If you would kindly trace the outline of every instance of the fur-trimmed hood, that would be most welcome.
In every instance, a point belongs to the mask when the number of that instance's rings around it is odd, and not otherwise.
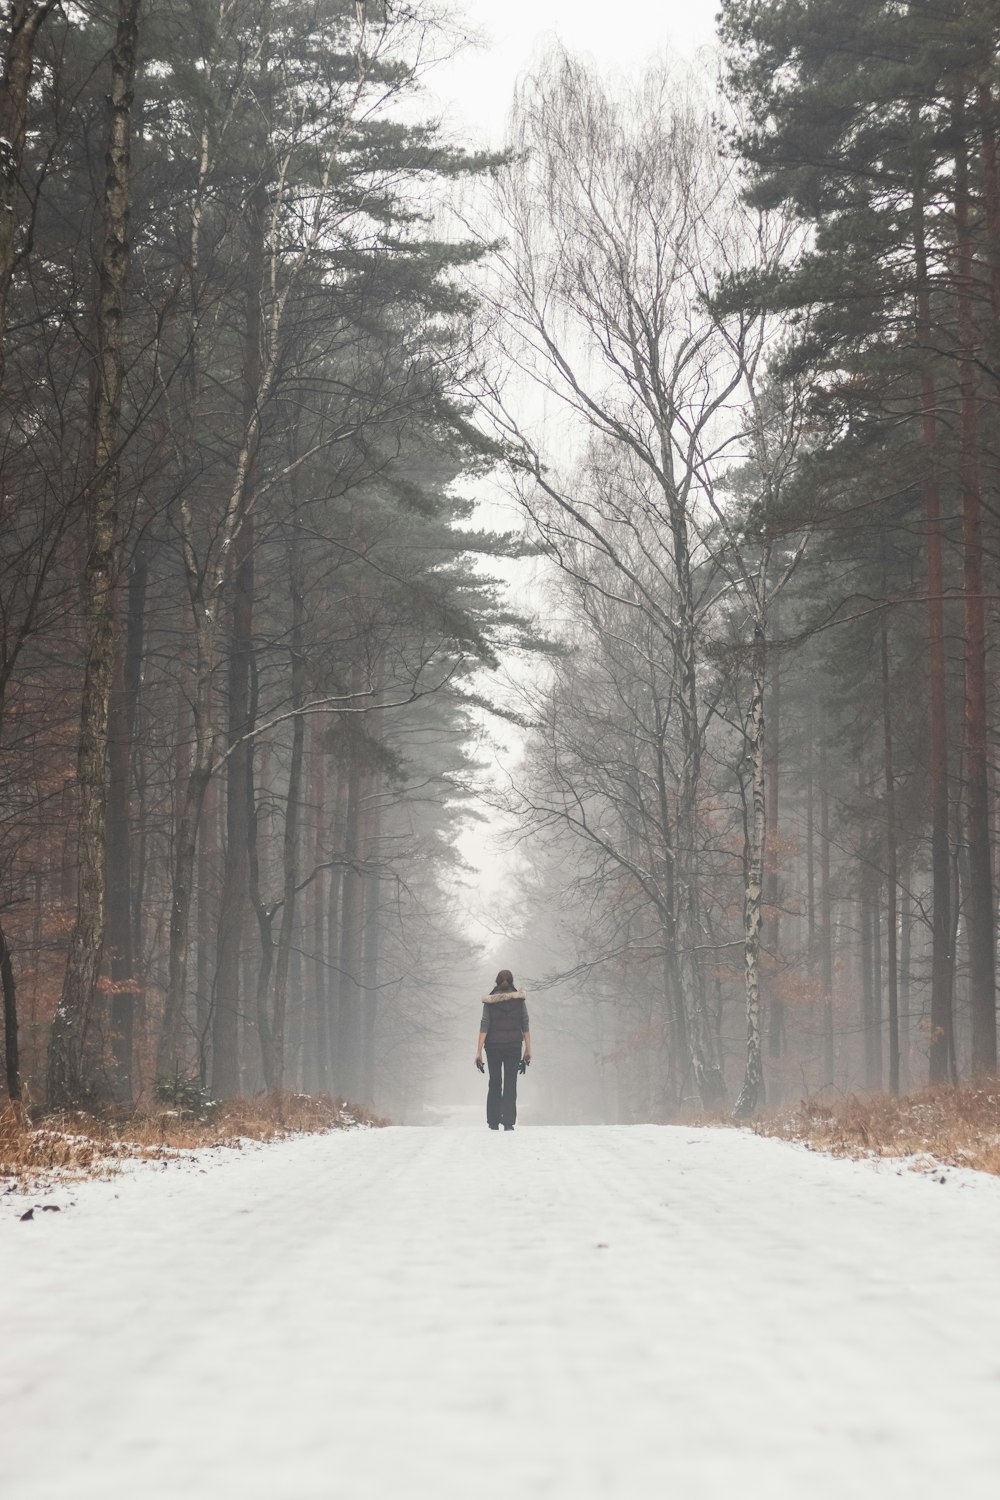
[[[526,996],[522,990],[514,990],[488,994],[482,998],[484,1003],[488,1004],[508,1000],[525,1000]]]

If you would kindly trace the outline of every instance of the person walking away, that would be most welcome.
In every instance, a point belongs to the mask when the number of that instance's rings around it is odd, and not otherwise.
[[[503,969],[497,975],[494,989],[485,997],[475,1063],[480,1072],[484,1072],[483,1057],[484,1046],[489,1072],[489,1084],[487,1098],[487,1123],[490,1129],[512,1131],[516,1123],[518,1073],[526,1071],[531,1059],[531,1041],[526,996],[515,986],[511,971]]]

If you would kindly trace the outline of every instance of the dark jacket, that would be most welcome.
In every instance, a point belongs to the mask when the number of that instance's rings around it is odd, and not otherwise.
[[[520,990],[496,992],[484,997],[483,1012],[480,1031],[486,1034],[486,1047],[521,1047],[523,1034],[529,1030],[529,1019],[525,996]]]

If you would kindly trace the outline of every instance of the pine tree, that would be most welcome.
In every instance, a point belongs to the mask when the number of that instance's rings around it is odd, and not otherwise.
[[[760,7],[737,0],[724,8],[723,34],[729,50],[730,81],[749,107],[750,124],[735,140],[750,170],[750,194],[759,203],[787,202],[815,230],[814,244],[793,273],[730,294],[787,310],[801,319],[800,352],[819,366],[816,407],[835,446],[900,428],[908,432],[924,501],[934,933],[931,1078],[938,1081],[952,1073],[952,991],[954,971],[946,698],[942,494],[960,494],[963,513],[966,703],[964,772],[970,864],[967,895],[975,1025],[973,1068],[995,1070],[992,909],[986,772],[985,631],[982,610],[981,476],[987,460],[977,429],[976,371],[992,335],[982,329],[987,297],[971,232],[972,157],[982,159],[979,195],[994,203],[995,175],[991,83],[982,66],[996,51],[995,23],[978,4],[892,6],[877,0],[853,0],[847,7],[813,0]],[[940,419],[950,406],[955,425]]]

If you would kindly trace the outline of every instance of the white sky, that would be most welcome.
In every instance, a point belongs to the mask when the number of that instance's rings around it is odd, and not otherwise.
[[[587,54],[601,67],[629,72],[640,69],[651,56],[673,50],[688,54],[712,42],[719,0],[627,0],[615,6],[606,0],[456,0],[455,15],[464,17],[471,31],[480,35],[483,45],[464,50],[453,60],[434,69],[426,81],[450,123],[464,128],[472,138],[468,144],[499,144],[517,79],[555,40],[571,51]]]

